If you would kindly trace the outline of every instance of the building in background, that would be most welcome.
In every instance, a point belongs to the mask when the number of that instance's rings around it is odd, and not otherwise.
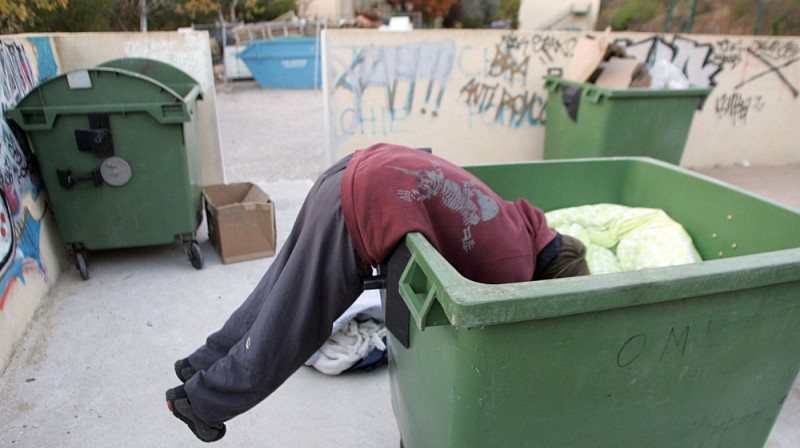
[[[594,30],[600,9],[600,0],[582,0],[578,1],[562,0],[521,0],[519,12],[519,30],[568,30],[587,31]]]

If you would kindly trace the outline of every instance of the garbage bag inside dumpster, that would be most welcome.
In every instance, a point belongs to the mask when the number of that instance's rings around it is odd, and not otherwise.
[[[411,257],[393,277],[390,268],[386,296],[392,402],[404,447],[673,447],[697,446],[762,447],[800,369],[800,231],[800,212],[666,163],[644,158],[607,158],[468,167],[506,200],[524,196],[547,211],[580,205],[606,203],[662,209],[687,229],[705,262],[621,273],[502,285],[483,285],[463,279],[419,233],[407,236],[404,247]],[[396,310],[398,301],[410,322],[403,326]]]

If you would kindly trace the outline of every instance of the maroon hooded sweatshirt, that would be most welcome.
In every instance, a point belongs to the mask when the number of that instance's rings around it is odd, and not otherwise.
[[[477,178],[463,169],[445,160],[420,150],[387,144],[379,144],[354,153],[346,169],[341,188],[341,201],[345,222],[358,254],[366,262],[374,266],[382,264],[408,232],[421,232],[464,278],[483,283],[506,283],[532,280],[536,266],[536,257],[558,234],[547,226],[544,212],[523,199],[512,202],[503,200]]]

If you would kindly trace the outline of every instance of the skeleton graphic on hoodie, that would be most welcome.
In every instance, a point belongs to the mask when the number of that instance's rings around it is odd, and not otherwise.
[[[417,179],[417,188],[397,191],[398,196],[403,200],[409,202],[417,201],[422,202],[429,200],[438,199],[448,209],[460,214],[464,225],[462,245],[465,252],[472,250],[476,246],[470,229],[484,221],[488,221],[496,217],[499,211],[499,206],[496,201],[483,193],[477,186],[476,182],[471,180],[460,183],[447,179],[438,163],[432,161],[432,169],[424,169],[410,170],[405,168],[393,166],[388,167],[402,172]]]

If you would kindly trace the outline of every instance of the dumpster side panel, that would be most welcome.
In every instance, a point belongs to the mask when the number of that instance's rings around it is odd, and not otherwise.
[[[674,219],[682,224],[692,236],[694,243],[704,260],[735,257],[800,247],[800,215],[797,211],[709,178],[671,169],[662,169],[658,166],[641,162],[631,162],[621,200],[624,205],[662,208]]]
[[[647,156],[675,164],[680,162],[695,111],[711,89],[694,88],[675,90],[635,89],[606,89],[590,84],[572,82],[548,76],[545,83],[548,93],[547,121],[545,134],[544,159],[629,156]],[[565,93],[562,88],[581,88],[575,120],[570,117],[563,102]]]
[[[89,181],[78,182],[69,189],[59,182],[57,170],[70,170],[75,176],[88,177],[91,172],[100,168],[103,159],[88,153],[79,151],[73,139],[65,141],[64,136],[72,136],[75,129],[88,128],[88,121],[85,115],[60,115],[54,123],[52,130],[33,133],[31,137],[54,210],[65,243],[79,245],[89,249],[117,248],[170,243],[176,235],[193,233],[197,229],[201,190],[188,184],[189,171],[182,124],[160,125],[147,113],[108,114],[112,131],[115,154],[129,163],[131,171],[130,182],[118,187],[104,183],[98,186]]]
[[[799,212],[738,189],[654,159],[602,159],[511,164],[468,168],[507,200],[524,197],[546,210],[604,202],[632,206],[661,208],[686,227],[706,261],[699,264],[583,278],[501,285],[481,285],[457,277],[430,245],[411,237],[405,240],[414,255],[411,261],[415,276],[401,279],[400,291],[411,310],[410,349],[405,349],[392,338],[390,372],[394,407],[405,447],[593,446],[702,447],[762,447],[800,368],[800,305]],[[443,309],[443,316],[416,318],[425,309]],[[434,298],[434,306],[416,303],[413,296]]]
[[[640,156],[644,155],[678,165],[681,159],[698,101],[697,97],[631,98],[617,98],[610,96],[598,103],[586,102],[582,104],[587,116],[592,116],[587,129],[577,126],[569,132],[583,136],[586,147],[595,147],[595,156]],[[564,154],[564,158],[585,157],[581,153],[581,145],[570,149],[575,155]],[[606,132],[597,132],[603,128]]]
[[[711,446],[750,447],[763,445],[800,366],[795,348],[800,340],[800,307],[795,292],[800,284],[790,283],[752,290],[565,317],[469,329],[434,327],[420,331],[412,324],[410,350],[391,340],[393,401],[405,447],[539,447],[570,446],[616,447],[627,446],[670,447]]]
[[[502,165],[488,165],[465,167],[477,176],[502,197],[507,200],[514,200],[518,198],[527,198],[536,206],[546,211],[573,206],[606,202],[619,203],[623,200],[625,184],[619,181],[628,177],[629,164],[600,159],[587,163],[563,163],[546,161],[533,164],[526,163]]]

